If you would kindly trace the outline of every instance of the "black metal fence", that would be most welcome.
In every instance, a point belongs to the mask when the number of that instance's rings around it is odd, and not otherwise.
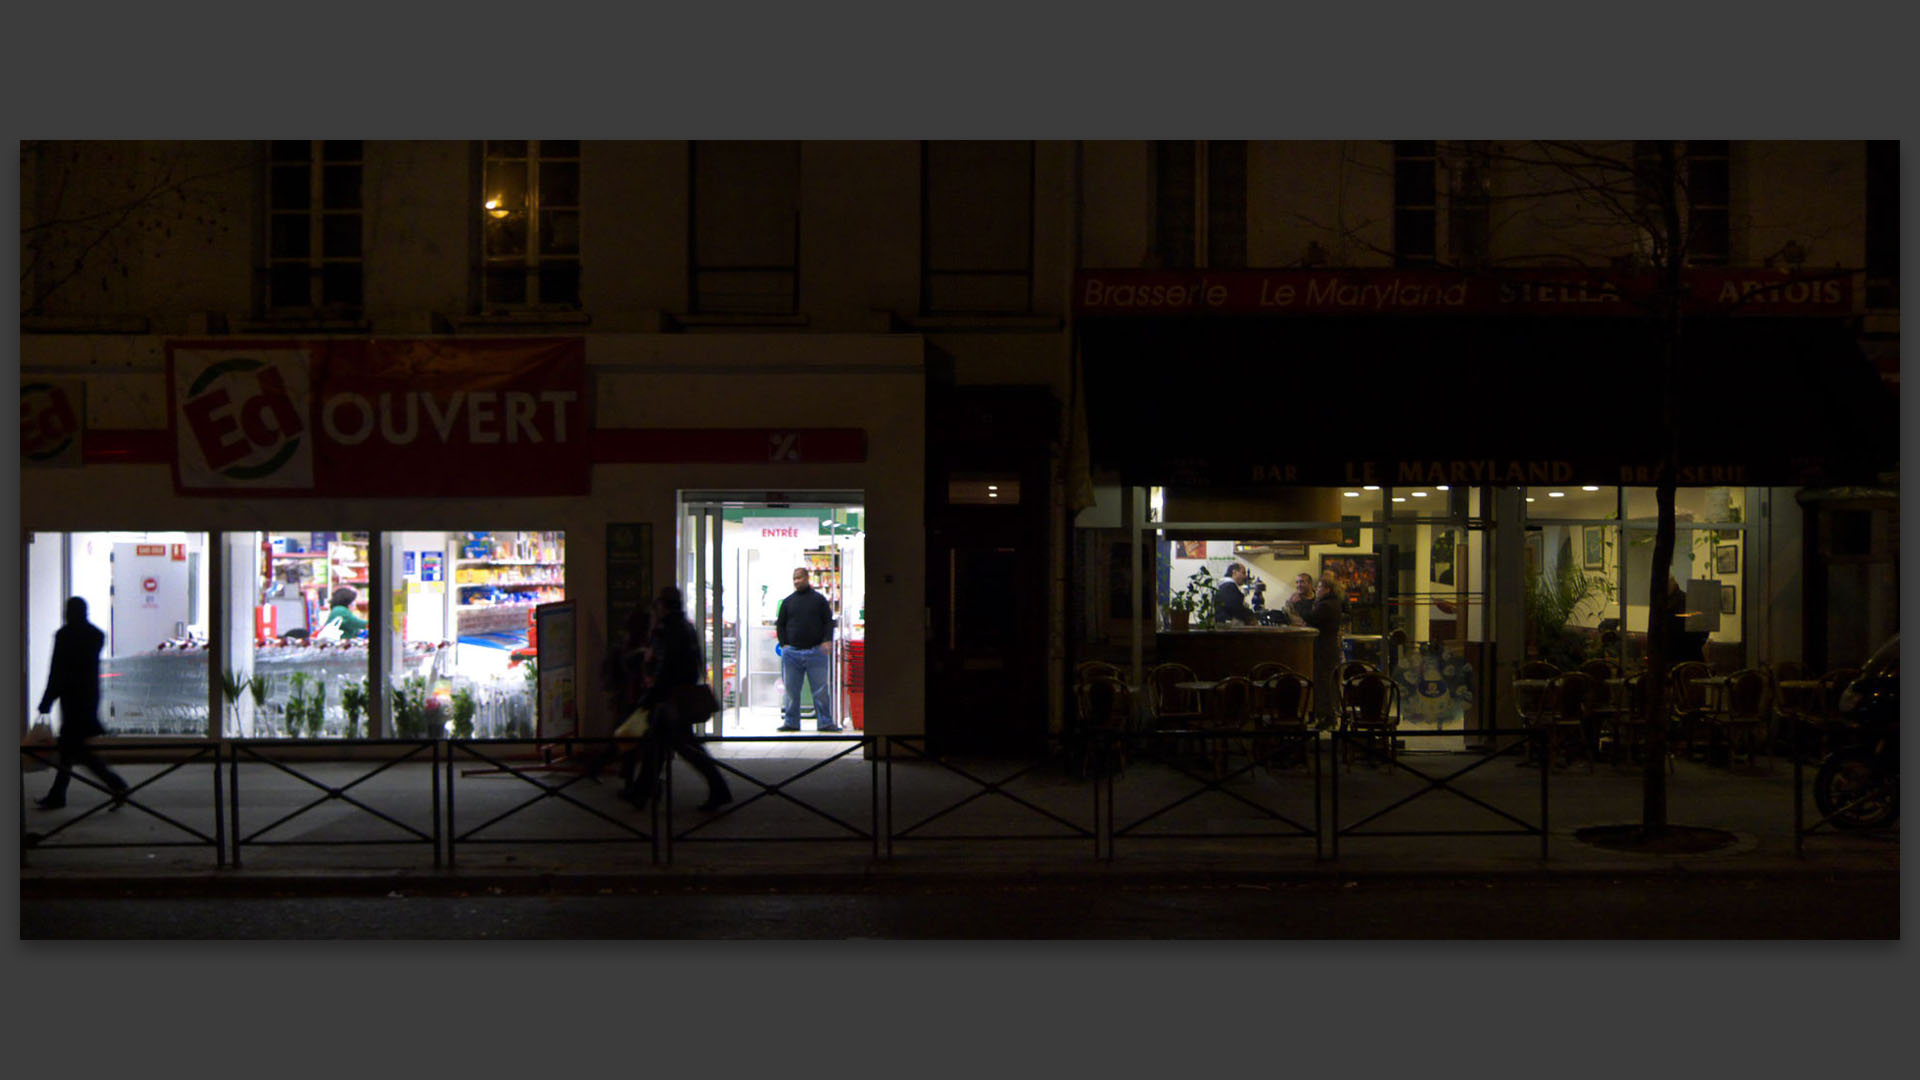
[[[259,739],[212,741],[113,738],[100,747],[116,761],[150,762],[120,799],[82,771],[74,776],[74,813],[23,812],[21,856],[65,848],[209,847],[221,868],[260,848],[401,846],[429,850],[437,867],[474,845],[622,844],[656,864],[673,862],[675,848],[712,844],[860,844],[878,862],[904,850],[983,841],[1052,841],[1063,856],[1074,850],[1111,863],[1122,846],[1203,849],[1223,839],[1313,845],[1314,860],[1339,860],[1342,846],[1376,837],[1537,837],[1540,858],[1548,859],[1551,769],[1542,732],[1526,729],[1427,732],[1402,729],[1394,735],[1408,754],[1364,756],[1379,745],[1350,732],[1164,731],[1052,737],[1039,751],[1017,756],[937,753],[921,735],[779,735],[709,740],[736,797],[714,812],[675,821],[675,772],[669,767],[660,797],[639,813],[611,801],[598,775],[633,744],[608,738],[311,740]],[[1536,782],[1495,784],[1499,798],[1474,785],[1474,775],[1523,748],[1543,761]],[[1806,823],[1800,762],[1796,761],[1793,814],[1794,845],[1829,822]],[[22,746],[23,771],[55,766],[55,746]],[[1417,753],[1431,738],[1477,743],[1465,753]],[[1419,802],[1419,827],[1393,828],[1393,816]],[[204,791],[180,784],[206,766]],[[805,743],[806,753],[749,752]],[[1352,779],[1354,756],[1370,774]]]

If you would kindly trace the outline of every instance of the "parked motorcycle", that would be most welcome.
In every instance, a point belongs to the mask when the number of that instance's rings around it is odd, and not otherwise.
[[[1838,704],[1844,734],[1840,745],[1823,761],[1814,779],[1814,800],[1821,816],[1842,829],[1880,828],[1897,820],[1899,759],[1898,735],[1897,672],[1898,638],[1897,634],[1868,660],[1859,677],[1844,690]]]

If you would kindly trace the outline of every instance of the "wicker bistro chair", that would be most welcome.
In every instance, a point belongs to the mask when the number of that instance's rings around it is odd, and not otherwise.
[[[1735,764],[1736,747],[1744,745],[1748,764],[1752,765],[1755,752],[1766,753],[1769,772],[1773,767],[1772,753],[1767,749],[1768,679],[1761,671],[1749,668],[1731,674],[1726,692],[1726,712],[1705,717],[1706,728],[1726,742],[1729,769]]]
[[[1077,689],[1081,743],[1077,763],[1082,776],[1100,776],[1110,767],[1123,775],[1127,760],[1127,745],[1125,737],[1131,727],[1134,705],[1132,688],[1120,679],[1112,676],[1094,675],[1082,680]]]
[[[1631,764],[1636,746],[1645,747],[1647,740],[1648,719],[1647,702],[1647,686],[1643,672],[1627,676],[1620,694],[1618,711],[1607,718],[1612,750],[1610,757],[1613,762],[1618,763],[1623,754]],[[1669,773],[1674,770],[1674,755],[1670,746],[1665,756]]]
[[[1556,747],[1560,752],[1563,765],[1571,766],[1572,761],[1571,747],[1577,747],[1581,755],[1587,759],[1589,773],[1594,769],[1594,758],[1587,735],[1587,712],[1598,691],[1594,679],[1582,672],[1569,670],[1553,677],[1544,696],[1543,706],[1528,726],[1544,729],[1547,734],[1544,765],[1550,767]]]
[[[1839,695],[1858,673],[1853,669],[1839,669],[1817,677],[1817,689],[1789,691],[1776,687],[1775,703],[1785,728],[1785,738],[1789,740],[1789,752],[1804,762],[1818,762],[1830,748],[1829,717],[1836,708]],[[1782,670],[1775,673],[1778,681],[1805,679],[1805,674],[1789,675]]]
[[[1282,739],[1271,738],[1255,741],[1255,751],[1269,772],[1293,765],[1305,766],[1311,763],[1308,756],[1316,738],[1311,710],[1313,690],[1312,681],[1303,675],[1289,671],[1273,677],[1266,685],[1255,683],[1255,726],[1261,730],[1299,736]]]
[[[1147,672],[1147,693],[1155,727],[1161,729],[1191,728],[1199,721],[1201,712],[1197,696],[1193,691],[1181,689],[1176,683],[1196,681],[1195,673],[1187,665],[1175,662],[1156,664]]]
[[[1216,781],[1224,775],[1226,760],[1234,740],[1223,738],[1220,734],[1248,730],[1253,724],[1255,687],[1246,676],[1230,676],[1219,681],[1206,698],[1201,711],[1200,728],[1215,736],[1208,739],[1206,748]]]
[[[1282,674],[1292,673],[1293,669],[1284,664],[1277,661],[1264,661],[1253,665],[1247,676],[1256,683],[1268,680]]]
[[[1343,740],[1343,759],[1350,770],[1355,748],[1390,767],[1395,761],[1395,734],[1399,721],[1399,686],[1391,678],[1377,671],[1364,671],[1356,674],[1342,684],[1341,728],[1351,737]]]
[[[1670,666],[1668,673],[1668,688],[1669,738],[1676,737],[1685,744],[1690,758],[1697,747],[1704,754],[1705,748],[1701,741],[1708,704],[1707,688],[1693,684],[1698,680],[1712,677],[1711,667],[1703,661],[1681,661]]]
[[[1336,713],[1336,722],[1344,724],[1346,716],[1346,701],[1345,686],[1351,679],[1360,674],[1368,672],[1378,672],[1378,668],[1370,662],[1359,660],[1347,660],[1335,665],[1333,686],[1327,690],[1332,695]]]
[[[1609,685],[1611,681],[1620,679],[1620,669],[1616,662],[1603,656],[1582,662],[1578,670],[1594,681],[1593,693],[1587,710],[1588,722],[1587,732],[1590,745],[1598,749],[1599,740],[1604,736],[1611,738],[1609,720],[1622,706],[1622,700],[1617,691],[1618,687]]]
[[[1115,678],[1124,680],[1124,671],[1118,666],[1108,662],[1093,660],[1079,662],[1075,669],[1075,683],[1084,683],[1088,678],[1097,676]]]

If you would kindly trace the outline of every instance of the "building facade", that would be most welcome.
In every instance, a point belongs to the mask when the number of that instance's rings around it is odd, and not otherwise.
[[[1624,416],[1648,361],[1642,318],[1609,312],[1662,257],[1657,230],[1544,184],[1534,144],[1379,142],[321,141],[30,144],[22,151],[22,420],[26,694],[34,695],[65,595],[87,595],[112,618],[110,698],[121,730],[286,734],[319,684],[327,734],[393,733],[415,722],[418,700],[479,694],[482,731],[529,731],[527,661],[559,656],[530,629],[541,604],[573,601],[574,683],[537,712],[542,731],[611,731],[594,670],[628,605],[660,583],[683,587],[728,700],[718,730],[751,733],[778,711],[767,625],[795,563],[818,570],[840,618],[834,708],[848,723],[960,745],[1028,745],[1071,722],[1070,665],[1095,655],[1146,664],[1160,652],[1166,604],[1199,566],[1248,561],[1262,584],[1330,557],[1350,575],[1360,645],[1395,632],[1490,679],[1526,652],[1525,580],[1577,558],[1603,585],[1571,625],[1636,627],[1634,554],[1645,547],[1657,458],[1620,449],[1661,426]],[[1796,418],[1726,371],[1763,340],[1767,375],[1835,387],[1834,409],[1874,408],[1897,376],[1897,158],[1885,143],[1698,143],[1598,146],[1632,178],[1668,153],[1686,182],[1686,272],[1746,299],[1741,313],[1694,313],[1692,334],[1715,337],[1681,480],[1689,581],[1713,581],[1729,662],[1855,660],[1896,627],[1892,432],[1878,411],[1849,426],[1877,440],[1734,439]],[[343,585],[370,603],[365,638],[330,642],[328,599]],[[364,678],[370,701],[356,730],[339,692]],[[267,696],[228,692],[262,674]],[[1550,310],[1511,311],[1515,291]]]

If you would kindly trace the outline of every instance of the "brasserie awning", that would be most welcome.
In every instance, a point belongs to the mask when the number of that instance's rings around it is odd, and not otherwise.
[[[1685,321],[1668,413],[1662,390],[1663,340],[1650,320],[1609,318],[1082,318],[1077,325],[1092,464],[1137,484],[1250,487],[1298,484],[1654,484],[1672,432],[1682,485],[1792,485],[1870,481],[1898,464],[1897,396],[1878,376],[1843,319],[1701,316]]]

